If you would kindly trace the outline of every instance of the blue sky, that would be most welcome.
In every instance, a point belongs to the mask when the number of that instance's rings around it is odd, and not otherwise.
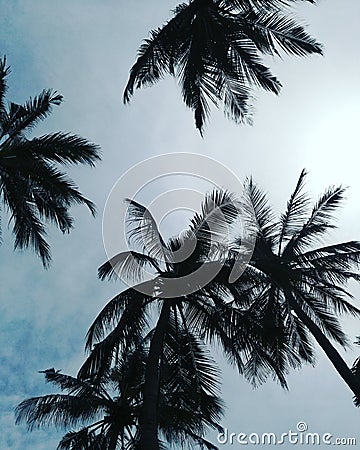
[[[149,30],[163,23],[177,2],[165,0],[155,2],[114,0],[62,0],[11,1],[1,0],[0,54],[6,54],[12,70],[8,100],[21,102],[49,87],[59,90],[66,100],[36,131],[36,135],[61,130],[79,134],[101,145],[104,159],[96,169],[78,168],[69,171],[84,193],[98,205],[97,219],[91,219],[85,208],[74,208],[75,230],[65,237],[53,230],[49,233],[54,259],[51,269],[44,271],[35,256],[28,252],[12,252],[12,237],[5,226],[0,255],[0,358],[1,426],[0,449],[55,449],[58,436],[53,431],[26,433],[24,427],[14,427],[13,407],[24,398],[50,392],[38,370],[54,367],[74,375],[83,360],[83,344],[86,331],[101,307],[122,288],[120,284],[108,284],[97,280],[96,269],[105,259],[101,233],[102,210],[111,187],[125,171],[145,158],[166,152],[187,151],[207,155],[228,165],[241,179],[250,174],[269,192],[275,210],[282,210],[302,168],[309,169],[307,190],[315,199],[329,184],[349,185],[348,199],[339,216],[339,229],[332,234],[331,242],[360,238],[358,225],[360,184],[358,174],[359,155],[358,124],[360,115],[359,54],[360,31],[359,27],[360,7],[358,0],[341,1],[323,0],[316,6],[302,5],[297,12],[309,25],[309,29],[325,46],[325,56],[300,59],[285,57],[280,61],[268,61],[285,86],[279,97],[258,92],[254,127],[238,126],[226,120],[220,111],[214,111],[202,141],[194,129],[192,115],[181,102],[179,89],[174,80],[168,78],[152,89],[136,92],[131,106],[122,106],[122,91],[138,46]],[[289,376],[290,391],[286,392],[272,382],[255,391],[223,363],[224,396],[228,406],[224,426],[235,432],[282,432],[295,427],[298,420],[304,420],[314,432],[329,432],[338,437],[355,436],[360,441],[358,422],[359,411],[352,406],[351,394],[319,350],[317,367],[304,369]],[[349,320],[344,323],[351,339],[360,333],[358,323]],[[344,355],[351,362],[358,354],[355,348]],[[353,294],[360,297],[360,289],[354,285]]]

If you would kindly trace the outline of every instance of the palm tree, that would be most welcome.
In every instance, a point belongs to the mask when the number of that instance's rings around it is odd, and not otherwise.
[[[190,0],[179,5],[174,11],[174,17],[163,26],[153,31],[140,47],[137,60],[130,70],[130,75],[124,94],[124,102],[128,103],[135,89],[154,84],[168,74],[177,78],[181,87],[183,100],[187,106],[194,111],[195,124],[201,135],[206,121],[210,113],[209,100],[217,106],[219,102],[223,104],[225,115],[236,122],[251,122],[251,87],[256,86],[276,94],[280,92],[281,84],[261,59],[261,54],[276,56],[282,51],[288,54],[299,56],[305,56],[313,53],[322,54],[321,45],[308,35],[304,28],[282,8],[292,1],[280,0]]]
[[[233,265],[230,228],[236,223],[241,205],[232,194],[221,191],[215,191],[205,197],[201,212],[195,215],[187,232],[165,243],[150,212],[143,206],[132,200],[128,200],[129,204],[127,222],[129,226],[128,233],[130,244],[140,246],[142,251],[123,252],[115,256],[99,268],[100,279],[119,277],[139,284],[118,294],[102,310],[88,331],[86,347],[90,354],[78,373],[81,379],[92,377],[100,379],[117,359],[117,353],[135,340],[142,330],[147,329],[155,312],[158,316],[151,339],[146,365],[143,393],[143,405],[139,420],[140,448],[148,450],[158,449],[158,407],[165,346],[173,325],[177,331],[175,341],[180,341],[183,332],[189,338],[194,335],[210,343],[220,344],[230,362],[236,365],[239,371],[256,377],[262,371],[254,372],[254,366],[263,365],[286,387],[285,375],[288,367],[284,365],[279,369],[271,354],[267,337],[262,338],[263,330],[262,324],[251,314],[233,305],[229,298],[231,291],[225,287],[223,280],[231,267],[226,264],[229,257]],[[141,281],[146,266],[153,270],[153,278],[149,281]],[[198,273],[200,267],[210,276],[208,280]],[[288,345],[287,350],[291,360],[292,349]],[[247,358],[252,358],[248,364]]]
[[[59,105],[62,101],[62,96],[50,90],[44,90],[37,96],[28,100],[25,104],[21,105],[15,103],[5,104],[5,96],[7,89],[7,79],[10,69],[6,64],[5,56],[0,62],[0,198],[6,210],[10,211],[10,220],[13,224],[13,233],[15,237],[15,248],[32,248],[41,259],[44,266],[48,265],[51,259],[50,248],[46,240],[46,222],[54,223],[63,233],[71,231],[73,220],[69,213],[69,207],[74,203],[85,204],[94,216],[95,206],[79,192],[76,186],[56,165],[85,164],[93,166],[95,161],[99,159],[99,151],[97,146],[78,136],[59,132],[30,139],[26,136],[38,123],[50,114],[54,105]]]
[[[303,190],[306,173],[303,169],[295,189],[288,202],[285,213],[277,221],[266,196],[250,178],[246,184],[246,192],[255,212],[256,224],[258,230],[256,243],[253,256],[245,273],[253,285],[246,288],[252,290],[253,301],[249,308],[262,322],[276,346],[279,336],[286,335],[288,340],[303,360],[314,363],[314,350],[311,336],[316,340],[332,363],[339,374],[357,397],[360,393],[360,381],[354,375],[330,340],[346,348],[349,343],[336,316],[340,314],[360,315],[360,309],[351,304],[352,295],[346,288],[347,281],[351,279],[359,281],[360,276],[357,270],[360,262],[360,242],[352,241],[317,247],[313,245],[323,238],[328,231],[335,228],[333,214],[343,200],[344,187],[329,187],[311,209],[310,200]],[[233,295],[241,305],[244,287],[241,278],[232,288]],[[278,360],[281,364],[281,352]]]
[[[16,424],[26,423],[29,430],[52,425],[58,428],[69,429],[78,428],[78,431],[68,431],[57,446],[58,450],[84,449],[113,450],[120,449],[135,450],[138,445],[138,430],[139,414],[142,402],[142,388],[145,372],[147,347],[146,340],[139,338],[138,343],[122,352],[115,367],[96,382],[92,379],[83,380],[59,373],[53,369],[44,370],[46,380],[61,389],[65,393],[46,395],[25,400],[16,407]],[[218,423],[221,419],[223,412],[222,402],[218,396],[219,392],[218,370],[199,340],[193,335],[189,341],[187,334],[182,334],[182,339],[176,340],[170,332],[166,343],[162,370],[159,409],[159,426],[163,439],[170,444],[177,444],[184,448],[193,448],[194,445],[213,450],[217,448],[203,437],[208,428],[221,429]]]

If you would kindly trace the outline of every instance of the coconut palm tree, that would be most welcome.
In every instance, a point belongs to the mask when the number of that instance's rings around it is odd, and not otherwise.
[[[61,105],[62,96],[50,90],[43,90],[38,96],[31,98],[22,105],[11,103],[7,106],[5,100],[7,88],[7,79],[10,69],[6,64],[5,56],[0,62],[0,198],[5,208],[9,212],[15,238],[14,247],[20,249],[31,247],[40,258],[44,266],[48,265],[51,259],[50,248],[46,240],[46,222],[54,223],[63,233],[71,231],[73,220],[69,213],[69,207],[74,203],[85,204],[94,215],[95,209],[93,203],[84,197],[73,182],[66,174],[58,169],[59,165],[87,164],[93,166],[95,161],[99,159],[99,150],[97,146],[78,136],[60,132],[49,134],[36,138],[29,138],[28,134],[38,123],[50,114],[54,105]]]
[[[28,399],[19,404],[16,410],[16,424],[26,423],[30,430],[51,425],[58,428],[69,429],[78,428],[77,430],[67,432],[58,445],[58,450],[85,449],[111,450],[122,449],[136,449],[138,445],[138,427],[148,347],[145,340],[139,338],[137,345],[128,348],[121,353],[115,367],[95,383],[93,379],[83,380],[59,373],[53,369],[44,370],[46,380],[61,389],[65,393],[47,395]],[[219,395],[218,369],[207,353],[202,343],[194,335],[188,340],[188,334],[176,332],[176,336],[170,332],[166,341],[161,379],[159,410],[159,427],[164,442],[180,445],[183,449],[196,447],[213,449],[218,449],[203,437],[208,428],[222,430],[218,424],[224,411]]]
[[[346,349],[349,340],[344,333],[337,318],[338,314],[360,315],[360,309],[351,303],[352,296],[346,287],[348,280],[353,279],[359,281],[360,244],[357,240],[317,247],[316,243],[323,239],[327,232],[335,228],[333,214],[343,201],[344,187],[329,187],[310,209],[310,201],[304,190],[306,171],[302,170],[295,189],[288,202],[285,213],[277,220],[263,191],[250,179],[246,182],[246,191],[255,213],[256,225],[258,230],[256,243],[253,255],[246,271],[249,280],[253,280],[247,289],[253,289],[253,300],[249,307],[268,330],[276,346],[279,335],[286,334],[292,345],[303,360],[314,363],[314,351],[312,337],[316,340],[332,363],[339,374],[357,397],[360,393],[360,383],[331,342],[331,340]],[[240,279],[232,288],[233,295],[242,305],[242,292],[244,288]]]
[[[131,69],[129,79],[124,92],[124,103],[129,102],[135,89],[153,85],[165,76],[169,74],[177,78],[181,87],[183,101],[194,113],[196,127],[202,135],[205,123],[210,113],[209,101],[216,105],[223,103],[225,115],[236,122],[251,122],[252,87],[256,86],[276,94],[280,92],[281,84],[262,61],[261,55],[279,56],[281,50],[289,55],[304,56],[315,53],[322,54],[321,45],[307,33],[303,27],[283,7],[292,1],[270,0],[190,0],[176,7],[173,18],[160,28],[150,32],[150,36],[140,47],[137,60]]]
[[[245,371],[255,376],[253,366],[260,365],[267,369],[286,387],[285,375],[289,366],[283,365],[279,370],[277,363],[273,361],[266,332],[264,339],[262,324],[251,314],[238,307],[234,308],[230,298],[232,292],[224,286],[223,278],[227,276],[231,267],[227,263],[228,258],[232,261],[231,227],[235,226],[242,204],[232,195],[223,191],[215,191],[206,196],[200,213],[195,215],[188,230],[182,235],[165,242],[158,229],[155,220],[145,207],[132,200],[128,200],[129,204],[127,221],[128,227],[129,244],[140,247],[140,251],[123,252],[115,256],[99,268],[100,279],[119,277],[139,283],[115,296],[102,310],[88,331],[86,347],[90,354],[79,372],[79,378],[101,377],[117,359],[117,352],[131,343],[148,325],[155,316],[154,331],[152,335],[146,365],[143,395],[143,405],[139,420],[140,449],[159,449],[158,434],[158,411],[160,382],[165,345],[173,323],[187,335],[193,334],[209,343],[219,344],[224,350],[226,356],[241,372]],[[146,268],[151,268],[153,276],[151,280],[142,281]],[[293,349],[289,345],[282,350],[292,359]],[[247,358],[252,358],[248,365]],[[256,373],[261,374],[264,368]]]

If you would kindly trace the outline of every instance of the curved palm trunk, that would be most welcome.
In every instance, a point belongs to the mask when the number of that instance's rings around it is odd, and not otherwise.
[[[169,300],[164,300],[160,316],[156,326],[154,334],[151,341],[146,367],[143,397],[143,405],[139,423],[140,429],[140,441],[139,450],[159,450],[158,433],[158,402],[160,382],[160,362],[163,349],[163,344],[168,324],[170,313],[170,304]]]
[[[356,396],[360,396],[360,383],[356,378],[344,360],[339,353],[317,325],[312,321],[302,309],[292,294],[288,292],[286,294],[287,301],[298,317],[309,330],[312,334],[327,356],[335,368],[338,373]]]

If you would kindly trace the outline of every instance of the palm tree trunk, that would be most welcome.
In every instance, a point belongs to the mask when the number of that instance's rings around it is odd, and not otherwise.
[[[139,423],[140,429],[140,450],[159,450],[158,433],[158,403],[160,383],[160,362],[163,349],[163,344],[168,324],[170,312],[170,304],[169,300],[164,300],[160,315],[151,342],[146,366],[144,386],[143,397],[143,405]]]
[[[287,292],[286,295],[287,300],[290,306],[302,322],[308,329],[321,347],[333,365],[338,373],[356,396],[360,396],[360,383],[356,378],[342,357],[322,331],[303,310],[291,293]]]

